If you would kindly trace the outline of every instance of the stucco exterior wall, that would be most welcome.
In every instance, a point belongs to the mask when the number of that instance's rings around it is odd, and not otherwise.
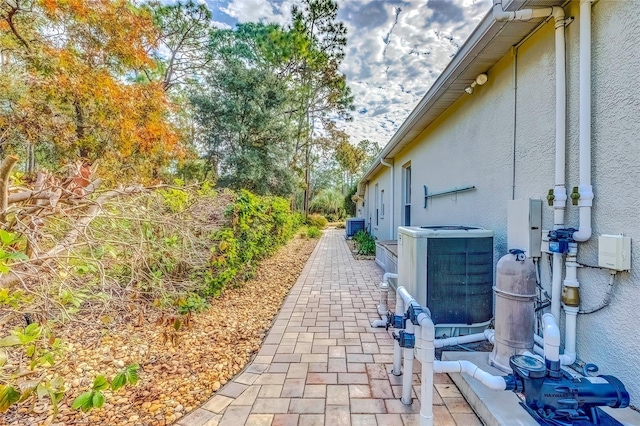
[[[555,133],[555,60],[553,21],[535,33],[517,51],[517,100],[514,96],[514,56],[510,53],[489,70],[489,82],[461,98],[402,152],[395,156],[395,228],[402,223],[402,165],[410,161],[412,166],[412,225],[456,224],[480,226],[495,231],[494,262],[507,252],[507,201],[513,198],[543,198],[543,229],[552,229],[554,213],[544,200],[554,183]],[[588,265],[597,265],[597,237],[601,234],[625,234],[632,238],[632,271],[618,274],[611,304],[597,313],[578,316],[577,357],[599,366],[601,374],[612,374],[622,380],[631,394],[632,405],[640,407],[640,338],[636,325],[640,323],[640,114],[640,45],[640,17],[637,0],[622,1],[602,0],[593,5],[592,61],[593,100],[592,161],[592,182],[595,195],[593,211],[593,238],[579,245],[578,262]],[[569,191],[579,183],[578,99],[579,2],[570,2],[566,14],[577,19],[567,27],[567,141],[566,186]],[[588,308],[599,305],[604,296],[609,276],[607,271],[586,267],[578,270],[581,287],[581,307]],[[477,187],[473,191],[431,198],[424,209],[424,184],[430,193],[471,185]],[[567,226],[578,227],[578,208],[569,203],[565,222]],[[541,279],[545,288],[550,289],[551,277],[545,254],[541,260]],[[390,169],[385,169],[369,183],[370,192],[376,182],[388,189]],[[374,233],[382,239],[388,239],[390,222],[387,214]],[[367,203],[374,202],[369,193]]]

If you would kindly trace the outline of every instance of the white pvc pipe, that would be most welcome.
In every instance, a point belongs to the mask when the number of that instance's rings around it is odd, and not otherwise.
[[[581,0],[580,7],[579,49],[580,63],[579,87],[580,91],[579,112],[579,130],[580,152],[579,156],[580,172],[580,184],[578,188],[580,196],[578,203],[580,212],[579,223],[579,230],[573,234],[573,239],[580,242],[587,241],[592,235],[591,220],[591,209],[594,196],[591,181],[591,4],[592,0]]]
[[[434,380],[433,376],[434,372],[435,350],[434,344],[435,336],[435,327],[429,315],[422,313],[417,318],[421,328],[421,335],[423,343],[423,348],[421,362],[422,366],[421,387],[421,395],[420,426],[433,426],[433,390]]]
[[[556,318],[560,317],[561,298],[562,284],[562,265],[563,255],[559,253],[553,253],[552,274],[551,302],[551,314]]]
[[[395,341],[394,346],[394,353],[392,374],[399,377],[402,373],[401,369],[402,359],[402,349],[400,346],[398,341]],[[403,298],[399,294],[399,289],[404,287],[398,287],[396,291],[396,299],[395,316],[404,316],[404,306],[405,306]]]
[[[541,347],[537,345],[534,345],[534,350],[535,354],[542,356],[544,355],[544,349]]]
[[[399,296],[401,297],[404,303],[406,307],[407,306],[413,303],[417,303],[416,301],[411,294],[407,291],[405,287],[401,286],[399,286],[396,291],[397,297]]]
[[[412,405],[412,396],[411,398],[412,386],[413,367],[414,359],[414,348],[403,348],[404,356],[403,363],[404,367],[401,402],[406,405]],[[415,326],[408,318],[405,323],[405,333],[414,334],[415,332]]]
[[[553,202],[554,214],[554,229],[564,228],[564,219],[567,197],[565,185],[566,139],[566,59],[565,36],[565,13],[563,7],[548,7],[536,9],[525,9],[512,12],[503,10],[501,0],[494,0],[493,15],[497,21],[512,20],[526,20],[537,18],[553,16],[555,23],[555,47],[556,61],[555,78],[556,94],[555,153],[555,179],[553,192],[554,198]],[[562,254],[553,253],[553,266],[551,312],[556,318],[560,318],[560,301],[562,274]]]
[[[484,332],[484,334],[486,338],[491,344],[495,344],[495,330],[491,329],[486,329]]]
[[[378,320],[374,320],[371,324],[372,327],[386,327],[388,318],[388,302],[389,280],[391,278],[397,278],[397,274],[393,273],[386,273],[383,275],[383,279],[380,285],[380,303],[377,308],[378,313],[382,318]]]
[[[544,327],[544,348],[543,352],[546,360],[560,362],[561,365],[570,365],[574,363],[576,359],[575,342],[575,328],[576,326],[575,319],[577,315],[578,308],[566,307],[567,313],[567,332],[565,338],[565,353],[560,355],[559,351],[560,343],[560,333],[559,328],[555,319],[552,315],[548,313],[543,315],[542,319]],[[534,352],[539,353],[536,347],[534,345]]]
[[[457,361],[434,361],[434,373],[465,373],[481,382],[482,384],[490,389],[498,391],[501,390],[506,390],[507,385],[503,376],[495,376],[481,369],[469,361],[463,360]]]
[[[544,356],[546,360],[552,361],[556,362],[560,360],[559,350],[560,344],[560,334],[558,326],[554,317],[552,314],[547,313],[543,315],[542,319],[544,330]]]
[[[560,357],[561,365],[570,365],[574,363],[576,359],[576,335],[578,307],[564,306],[565,314],[565,347],[564,352]]]
[[[435,340],[434,344],[435,348],[440,348],[462,344],[477,342],[486,340],[488,339],[487,335],[483,332],[484,333],[479,333],[463,336],[452,337],[444,339],[439,339]]]
[[[542,347],[544,342],[543,337],[540,336],[536,334],[534,334],[534,338],[535,344],[536,344],[541,347]]]
[[[469,361],[449,361],[445,362],[435,360],[435,327],[429,315],[425,313],[420,313],[417,318],[421,331],[421,337],[423,341],[424,348],[421,359],[422,368],[421,387],[421,395],[420,426],[433,426],[433,376],[434,372],[443,373],[466,373],[480,381],[484,385],[494,390],[505,390],[507,386],[504,378],[500,376],[494,376],[482,370]],[[493,339],[493,330],[486,330],[483,336],[488,339]],[[410,393],[410,380],[409,385],[405,387],[403,381],[403,394],[408,387]]]

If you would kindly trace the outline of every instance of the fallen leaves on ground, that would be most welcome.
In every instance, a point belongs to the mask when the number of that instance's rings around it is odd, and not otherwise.
[[[37,425],[169,425],[209,399],[212,394],[243,369],[257,351],[290,289],[295,282],[318,240],[295,238],[273,256],[261,263],[254,278],[240,286],[228,289],[217,298],[212,300],[208,309],[183,321],[177,331],[174,322],[166,323],[157,312],[141,316],[137,322],[113,329],[106,320],[118,312],[96,312],[93,317],[79,319],[57,330],[58,336],[68,343],[68,351],[60,368],[54,373],[63,377],[67,391],[56,419],[52,418],[50,404],[37,403],[31,412],[28,407],[13,408],[0,416],[0,425],[30,426]],[[100,373],[111,379],[125,366],[137,362],[141,367],[139,384],[113,393],[107,391],[104,407],[84,413],[70,409],[74,398],[90,388],[94,378]],[[81,327],[82,320],[94,324],[98,321],[106,322],[104,327]]]

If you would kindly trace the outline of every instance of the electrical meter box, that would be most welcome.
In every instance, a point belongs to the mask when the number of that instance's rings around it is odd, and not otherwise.
[[[631,238],[620,235],[601,235],[598,239],[598,265],[601,267],[617,271],[626,271],[630,270],[631,256]]]
[[[507,212],[507,240],[508,249],[519,249],[524,251],[527,257],[541,257],[542,229],[542,200],[530,199],[517,199],[508,201]]]

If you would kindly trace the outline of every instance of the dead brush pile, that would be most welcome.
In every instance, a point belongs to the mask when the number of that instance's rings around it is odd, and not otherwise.
[[[88,179],[78,192],[44,176],[40,188],[7,190],[8,195],[31,191],[29,196],[5,207],[5,229],[0,229],[0,408],[0,424],[169,424],[203,401],[243,367],[257,349],[269,324],[316,242],[300,239],[282,249],[287,253],[265,261],[291,238],[301,219],[289,211],[287,200],[255,196],[249,193],[216,192],[207,187],[190,188],[165,186],[154,188],[133,187],[103,192],[97,190],[98,182]]]

